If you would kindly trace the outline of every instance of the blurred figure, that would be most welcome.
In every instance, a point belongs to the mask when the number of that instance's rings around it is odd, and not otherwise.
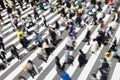
[[[24,71],[30,74],[33,79],[34,79],[34,77],[38,72],[39,74],[39,72],[36,67],[34,63],[30,60],[28,60],[26,64],[23,68]]]
[[[13,45],[11,45],[10,48],[11,53],[14,58],[15,56],[18,60],[22,60],[21,59],[18,52],[19,50]]]
[[[80,48],[79,52],[80,52],[78,59],[79,64],[78,67],[79,68],[83,66],[87,63],[87,61],[85,53],[83,53],[83,52]]]

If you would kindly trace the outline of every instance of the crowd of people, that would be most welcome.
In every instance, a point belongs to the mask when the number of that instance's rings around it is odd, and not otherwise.
[[[60,62],[60,60],[59,56],[56,56],[55,59],[56,70],[57,72],[63,80],[71,80],[70,76],[68,75],[70,74],[65,71],[65,65],[69,64],[73,65],[74,60],[75,56],[71,55],[69,51],[74,51],[77,43],[76,41],[78,33],[75,30],[76,26],[78,28],[86,28],[87,30],[86,34],[84,36],[83,34],[84,38],[81,42],[87,43],[88,46],[92,46],[90,48],[90,53],[92,54],[96,54],[97,50],[102,46],[100,45],[107,45],[112,44],[112,45],[109,49],[109,50],[104,53],[104,58],[100,60],[101,64],[99,68],[100,74],[101,72],[100,80],[107,80],[108,73],[112,64],[111,60],[113,55],[111,51],[118,53],[117,44],[117,36],[114,36],[114,32],[115,32],[118,26],[117,26],[120,22],[120,10],[116,7],[119,7],[119,3],[115,4],[116,3],[112,2],[114,0],[106,0],[102,3],[101,0],[89,0],[91,1],[83,0],[5,0],[6,6],[7,15],[11,20],[10,22],[13,29],[13,33],[17,31],[17,37],[18,41],[26,51],[26,53],[29,53],[33,48],[37,48],[37,54],[36,54],[38,58],[39,59],[47,63],[47,61],[52,53],[55,49],[57,46],[59,38],[62,34],[62,33],[59,29],[63,26],[67,32],[67,40],[65,46],[61,46],[65,49],[64,51],[65,59],[62,65]],[[8,65],[9,67],[10,63],[9,61],[6,57],[7,53],[7,48],[8,50],[9,49],[13,58],[17,58],[19,61],[23,61],[22,60],[19,53],[21,52],[17,48],[15,44],[11,44],[8,48],[5,47],[4,40],[2,36],[0,36],[0,58],[2,61],[4,65]],[[60,23],[59,21],[55,21],[53,28],[51,28],[51,25],[47,23],[48,21],[45,15],[39,14],[38,9],[43,12],[47,11],[45,10],[50,10],[51,14],[57,12],[57,14],[60,14]],[[33,79],[36,74],[40,74],[37,68],[32,60],[28,60],[24,67],[23,66],[23,71],[29,73],[32,77]],[[42,34],[38,32],[35,30],[29,31],[30,28],[35,26],[38,21],[38,24],[41,20],[42,24],[38,26],[42,26],[46,27],[49,33],[50,38],[46,38],[44,39],[42,38]],[[78,60],[79,63],[78,68],[84,67],[85,63],[86,65],[88,61],[87,56],[82,49],[79,49]],[[100,27],[98,31],[98,35],[93,39],[91,39],[91,33],[92,35],[91,29],[87,26],[90,25],[94,25],[94,27],[100,25]],[[28,8],[30,5],[32,12],[33,10],[33,15],[29,14],[25,17],[24,18],[21,12],[22,11],[24,12],[26,8]],[[35,39],[33,39],[35,43],[31,48],[29,46],[31,41],[27,39],[27,36],[30,36],[31,34],[35,34]],[[110,18],[108,25],[104,20],[106,14],[115,15]],[[96,73],[92,73],[90,79],[91,80],[97,80]],[[2,11],[1,9],[0,16],[1,23],[5,24],[5,21],[2,16]],[[20,80],[27,80],[24,75],[21,75],[17,78]],[[107,10],[107,12],[104,12],[102,8],[103,5],[108,5]],[[120,62],[120,56],[116,55],[117,58]],[[17,8],[16,2],[20,7],[21,8]],[[88,6],[87,3],[91,3]],[[55,5],[53,2],[56,1]],[[91,22],[90,24],[90,20],[91,18]],[[48,6],[48,8],[45,7]],[[1,35],[3,35],[2,32]]]

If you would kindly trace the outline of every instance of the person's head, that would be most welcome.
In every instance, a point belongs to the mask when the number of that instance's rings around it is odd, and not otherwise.
[[[30,13],[29,15],[28,13],[28,17],[31,17]]]
[[[13,43],[12,45],[9,46],[12,48],[14,48],[15,47]]]
[[[56,56],[55,59],[59,61],[60,60],[58,56]]]
[[[96,41],[96,38],[94,38],[93,41]]]
[[[33,64],[34,63],[30,60],[29,59],[27,63],[29,63]]]

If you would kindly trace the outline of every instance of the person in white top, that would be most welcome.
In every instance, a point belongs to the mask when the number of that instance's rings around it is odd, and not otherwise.
[[[96,39],[93,39],[93,42],[91,46],[91,52],[94,53],[97,51],[98,47],[98,43]]]

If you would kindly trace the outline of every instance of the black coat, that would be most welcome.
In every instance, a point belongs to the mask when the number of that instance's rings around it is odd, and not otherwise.
[[[23,48],[27,48],[29,41],[24,37],[20,39],[20,43],[22,44]]]

